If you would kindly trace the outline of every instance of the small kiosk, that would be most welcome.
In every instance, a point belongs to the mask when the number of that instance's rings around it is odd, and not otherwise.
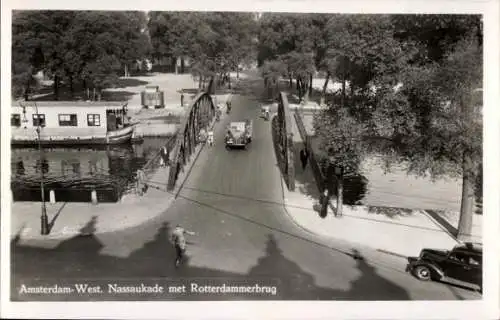
[[[165,107],[164,102],[164,93],[163,91],[159,91],[159,86],[146,86],[146,87],[145,91],[141,92],[141,105],[145,108],[153,107],[154,108],[163,108]]]

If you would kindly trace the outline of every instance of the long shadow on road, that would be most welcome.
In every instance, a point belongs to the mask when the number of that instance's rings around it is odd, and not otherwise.
[[[94,234],[96,219],[94,218],[82,229],[80,234],[61,243],[52,249],[33,247],[20,244],[17,236],[11,243],[12,260],[11,267],[12,280],[11,299],[15,301],[36,301],[135,300],[274,300],[278,299],[289,300],[409,300],[409,295],[404,289],[378,275],[373,266],[363,260],[357,260],[357,267],[361,273],[360,277],[352,282],[349,290],[323,287],[315,282],[313,275],[306,272],[295,262],[285,257],[275,237],[270,233],[263,255],[246,275],[212,268],[195,267],[187,263],[179,268],[174,267],[175,250],[169,240],[170,226],[167,221],[158,229],[155,238],[125,258],[108,256],[100,253],[104,246]],[[105,292],[97,297],[83,294],[23,295],[19,294],[20,285],[55,285],[68,285],[80,281],[101,281],[108,283],[115,281],[128,281],[137,285],[142,281],[165,281],[169,279],[208,279],[210,284],[237,283],[253,284],[257,283],[261,285],[276,284],[279,292],[275,295],[241,295],[236,294],[214,295],[189,294],[164,296],[158,295],[118,295]],[[335,274],[335,265],[332,265],[331,272]]]

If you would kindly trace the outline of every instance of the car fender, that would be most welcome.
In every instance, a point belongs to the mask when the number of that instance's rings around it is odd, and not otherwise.
[[[422,265],[427,267],[431,270],[433,277],[431,278],[436,279],[440,279],[444,277],[444,273],[442,269],[437,266],[431,263],[423,262],[415,262],[415,263],[412,269],[413,269],[418,266]],[[437,274],[437,278],[436,276]]]

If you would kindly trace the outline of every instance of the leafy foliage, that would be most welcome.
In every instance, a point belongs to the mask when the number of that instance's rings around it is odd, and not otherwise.
[[[322,111],[315,116],[315,127],[316,133],[320,139],[320,156],[323,160],[323,166],[326,167],[330,165],[343,167],[345,172],[356,172],[366,152],[366,147],[362,138],[365,136],[368,129],[366,125],[362,123],[352,116],[347,108],[334,109],[329,109]]]
[[[25,90],[34,73],[42,71],[55,79],[54,93],[57,99],[57,88],[60,81],[67,81],[71,84],[75,81],[84,81],[88,85],[100,90],[113,85],[117,78],[121,66],[130,64],[139,59],[146,57],[149,53],[149,41],[145,32],[146,15],[141,12],[68,11],[18,11],[13,16],[13,45],[12,49],[13,83],[13,95],[17,96]]]
[[[224,74],[237,69],[240,64],[249,62],[253,57],[255,42],[256,23],[254,17],[251,13],[203,12],[151,12],[148,24],[153,48],[153,56],[158,57],[169,58],[175,61],[179,58],[189,58],[192,62],[192,74],[204,78],[212,78],[219,74]]]

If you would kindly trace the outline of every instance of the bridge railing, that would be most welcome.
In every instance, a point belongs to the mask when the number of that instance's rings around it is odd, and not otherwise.
[[[289,190],[293,191],[295,188],[295,153],[293,141],[292,124],[293,119],[291,113],[286,93],[281,92],[278,97],[278,135],[279,147],[282,161],[284,162],[282,166],[285,181]]]
[[[180,172],[188,162],[196,147],[201,142],[197,139],[202,128],[207,128],[212,121],[215,115],[215,109],[216,107],[210,95],[205,92],[201,92],[191,102],[187,110],[184,118],[179,128],[176,139],[175,145],[172,150],[173,154],[171,161],[171,166],[167,186],[167,190],[172,191],[175,187],[176,182]]]

